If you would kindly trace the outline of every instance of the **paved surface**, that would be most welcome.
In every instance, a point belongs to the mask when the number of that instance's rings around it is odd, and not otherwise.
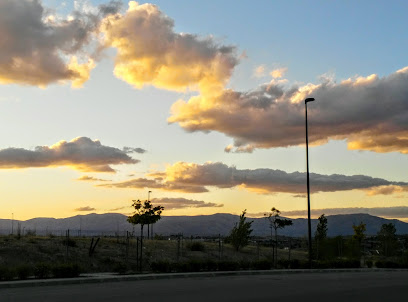
[[[4,288],[0,288],[0,302],[9,302],[28,301],[32,302],[43,301],[73,301],[77,302],[88,301],[147,301],[151,302],[160,301],[196,302],[233,301],[263,301],[272,300],[289,302],[300,301],[350,302],[355,301],[408,301],[408,271],[397,271],[387,270],[354,272],[337,270],[328,272],[300,272],[273,273],[265,272],[259,275],[255,272],[251,275],[228,273],[212,276],[208,274],[189,274],[167,275],[167,279],[157,279],[166,277],[166,275],[144,275],[145,279],[150,276],[151,280],[140,280],[124,282],[116,282],[124,279],[119,278],[110,280],[105,276],[100,276],[100,282],[96,283],[74,284]]]

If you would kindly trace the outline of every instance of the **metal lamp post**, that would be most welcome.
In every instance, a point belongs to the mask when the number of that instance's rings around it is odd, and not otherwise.
[[[306,143],[306,152],[307,172],[307,191],[308,211],[308,232],[309,252],[309,265],[311,269],[312,267],[312,243],[311,228],[311,224],[310,203],[310,192],[309,173],[309,169],[308,148],[308,129],[307,108],[307,102],[311,102],[316,100],[313,98],[308,98],[306,99],[305,100],[305,113]]]

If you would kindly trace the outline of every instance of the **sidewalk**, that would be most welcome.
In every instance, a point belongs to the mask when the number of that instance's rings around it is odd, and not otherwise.
[[[295,274],[308,273],[338,273],[373,272],[396,271],[408,271],[405,269],[383,269],[372,268],[368,269],[310,269],[282,270],[254,270],[232,271],[199,272],[185,273],[163,273],[159,274],[151,273],[143,274],[121,275],[110,273],[81,274],[81,276],[76,278],[44,279],[35,279],[12,281],[0,281],[0,288],[17,288],[26,287],[47,286],[58,285],[81,284],[91,283],[114,282],[129,281],[148,280],[186,278],[203,278],[229,276],[267,275]]]

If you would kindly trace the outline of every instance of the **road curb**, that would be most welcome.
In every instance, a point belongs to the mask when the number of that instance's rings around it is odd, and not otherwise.
[[[63,285],[112,282],[135,281],[148,280],[171,279],[198,278],[207,278],[231,276],[269,275],[301,274],[310,273],[368,273],[383,272],[408,271],[407,269],[382,269],[372,268],[370,269],[309,269],[287,270],[257,270],[235,271],[209,272],[178,273],[148,274],[123,275],[107,274],[85,274],[79,277],[75,278],[47,279],[40,279],[13,281],[4,281],[0,282],[0,288],[14,288],[31,287]]]

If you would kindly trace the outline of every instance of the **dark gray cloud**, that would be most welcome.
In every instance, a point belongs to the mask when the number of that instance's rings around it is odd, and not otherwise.
[[[142,154],[146,152],[146,150],[141,148],[140,148],[124,147],[123,150],[125,153],[137,153]]]
[[[0,169],[18,169],[25,168],[48,167],[67,166],[85,172],[115,172],[110,165],[125,164],[135,164],[140,161],[130,157],[122,150],[112,147],[102,145],[100,141],[96,140],[94,141],[86,137],[78,137],[69,142],[65,141],[61,141],[54,145],[50,146],[39,146],[32,150],[17,148],[9,148],[0,150]]]
[[[172,105],[172,115],[169,119],[169,123],[178,123],[187,131],[217,131],[234,138],[234,145],[226,147],[226,151],[250,152],[255,148],[267,148],[295,146],[305,144],[304,132],[305,108],[303,100],[308,97],[314,97],[316,101],[308,104],[309,134],[309,143],[314,144],[322,144],[330,140],[347,140],[349,149],[408,153],[408,66],[383,78],[374,75],[350,79],[339,83],[328,81],[316,85],[310,84],[300,87],[288,87],[275,80],[249,92],[240,92],[225,90],[217,96],[202,95],[191,98],[188,102],[179,101]]]
[[[306,189],[306,173],[302,172],[298,172],[288,173],[284,171],[271,169],[245,169],[241,170],[234,167],[230,167],[222,163],[206,163],[201,165],[192,163],[179,162],[169,167],[162,173],[151,174],[152,176],[161,177],[168,183],[193,186],[205,187],[209,186],[221,188],[230,188],[239,186],[248,190],[260,193],[272,193],[279,192],[299,194],[305,193]],[[394,182],[383,179],[360,175],[349,176],[336,174],[326,175],[310,173],[311,193],[324,192],[331,192],[358,189],[362,189],[367,190],[381,186],[406,187],[408,183],[402,182]],[[376,194],[384,194],[380,190]]]
[[[189,193],[201,193],[209,191],[209,187],[221,188],[230,188],[239,187],[254,192],[267,194],[274,193],[293,193],[295,197],[302,197],[306,192],[306,173],[302,172],[296,172],[288,173],[284,171],[271,169],[244,169],[240,170],[235,167],[230,167],[222,163],[206,163],[201,165],[193,163],[178,162],[171,166],[168,166],[164,172],[149,173],[146,178],[137,178],[115,183],[103,184],[97,185],[103,187],[146,189],[152,188],[169,191],[175,191]],[[363,190],[369,195],[386,195],[408,191],[408,183],[404,182],[394,182],[383,179],[360,175],[349,176],[336,174],[326,175],[310,173],[311,193],[326,192],[331,192],[351,190]]]
[[[73,86],[78,87],[88,79],[90,71],[94,66],[93,61],[88,53],[90,44],[97,32],[100,21],[107,15],[118,11],[120,3],[113,1],[100,7],[95,13],[75,11],[67,18],[62,19],[44,7],[40,0],[1,0],[0,5],[0,83],[14,83],[28,85],[45,86],[51,83],[63,81],[72,81]]]
[[[80,207],[73,210],[76,211],[82,211],[84,212],[95,211],[96,209],[92,207],[88,206],[83,206],[85,207]]]

